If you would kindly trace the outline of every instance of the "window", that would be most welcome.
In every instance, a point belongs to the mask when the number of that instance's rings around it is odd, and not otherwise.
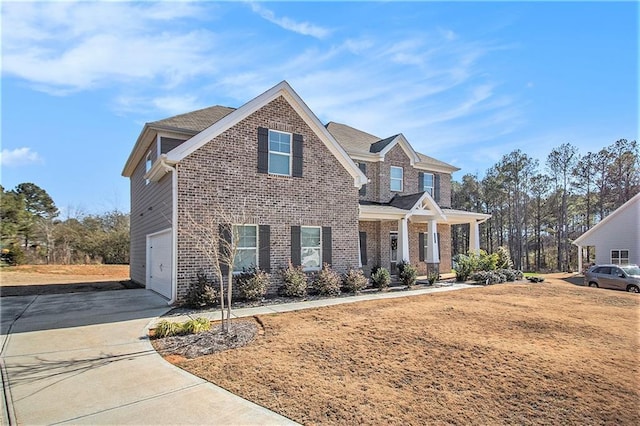
[[[629,264],[629,250],[611,250],[611,263],[614,264],[621,265],[625,265]]]
[[[390,187],[391,191],[395,191],[399,192],[403,191],[403,168],[399,167],[391,166],[390,171]]]
[[[234,272],[241,272],[258,266],[258,227],[255,225],[233,225],[233,234],[237,244],[237,249],[234,261]]]
[[[321,249],[321,227],[301,227],[301,266],[306,270],[319,270],[322,264]]]
[[[423,179],[421,183],[422,187],[422,191],[426,191],[427,192],[432,196],[434,196],[434,175],[431,173],[423,173]]]
[[[151,151],[149,151],[146,157],[145,168],[145,174],[146,174],[151,170],[152,166],[152,155]],[[149,179],[147,179],[145,181],[147,185],[149,183]]]
[[[291,134],[270,130],[269,131],[269,159],[268,172],[271,174],[291,176]]]

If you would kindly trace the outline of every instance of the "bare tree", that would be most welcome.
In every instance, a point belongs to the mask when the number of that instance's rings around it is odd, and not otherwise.
[[[187,211],[184,216],[188,223],[188,235],[191,245],[205,258],[213,272],[219,285],[219,299],[222,321],[222,332],[228,333],[232,313],[233,273],[237,258],[240,239],[239,233],[234,230],[249,223],[245,208],[240,208],[237,214],[230,213],[219,206],[209,208],[209,215],[196,217]],[[226,293],[224,287],[226,277]]]

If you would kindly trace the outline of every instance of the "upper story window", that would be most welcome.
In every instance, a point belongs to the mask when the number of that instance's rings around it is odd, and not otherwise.
[[[421,183],[421,190],[424,191],[428,192],[431,196],[434,196],[434,175],[431,173],[423,173],[423,179]]]
[[[614,264],[621,265],[625,265],[629,264],[629,250],[611,250],[611,263]]]
[[[151,170],[152,166],[152,153],[153,152],[149,151],[146,157],[145,164],[145,174],[146,174]],[[145,183],[147,184],[149,183],[149,179],[145,179]]]
[[[258,266],[258,225],[233,225],[233,235],[236,242],[236,254],[234,259],[233,272],[241,272]]]
[[[271,174],[291,176],[291,134],[273,130],[269,130],[269,159],[268,172]]]
[[[301,265],[304,270],[319,270],[322,264],[321,229],[320,227],[300,227],[301,235],[300,241],[301,243]]]
[[[391,191],[399,192],[403,191],[403,167],[390,166],[390,187]]]

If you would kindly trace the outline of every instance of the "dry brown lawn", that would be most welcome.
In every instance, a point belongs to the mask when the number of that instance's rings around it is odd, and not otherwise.
[[[580,287],[556,280],[548,280],[543,284],[510,284],[406,298],[357,303],[285,314],[261,316],[266,332],[249,346],[176,363],[181,367],[248,399],[304,424],[640,424],[639,322],[640,296],[621,292]]]
[[[0,295],[7,296],[61,293],[83,291],[94,291],[122,289],[126,288],[119,282],[129,280],[129,265],[20,265],[20,266],[0,268]]]

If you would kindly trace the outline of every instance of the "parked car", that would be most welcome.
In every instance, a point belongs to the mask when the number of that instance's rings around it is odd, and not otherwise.
[[[608,265],[597,265],[593,266],[585,273],[584,280],[584,284],[589,286],[622,290],[635,293],[640,293],[640,268],[636,265],[620,265],[610,264]]]

